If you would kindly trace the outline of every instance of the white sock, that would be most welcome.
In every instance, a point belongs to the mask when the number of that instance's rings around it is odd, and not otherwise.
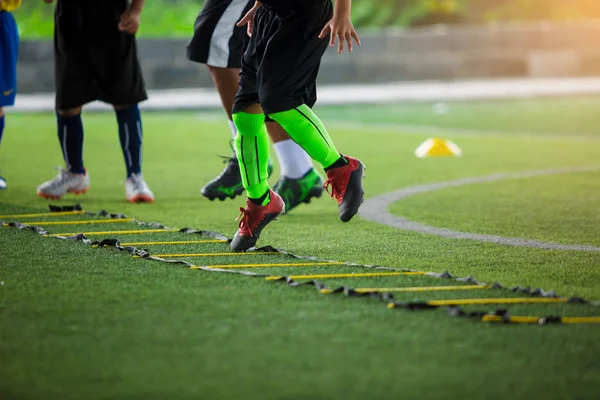
[[[237,133],[237,129],[234,122],[232,120],[228,120],[233,139],[235,139]]]
[[[281,170],[281,175],[293,179],[297,179],[303,177],[313,166],[312,160],[308,154],[304,151],[305,150],[292,140],[288,139],[283,141],[278,142],[273,145],[278,158]]]

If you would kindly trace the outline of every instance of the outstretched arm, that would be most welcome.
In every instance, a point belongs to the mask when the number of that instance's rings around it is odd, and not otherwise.
[[[360,47],[360,39],[351,22],[351,0],[335,0],[334,14],[332,19],[328,22],[320,33],[319,38],[324,39],[329,33],[330,37],[330,46],[334,46],[339,37],[338,53],[342,53],[344,48],[344,43],[347,43],[348,51],[353,52],[352,38]]]

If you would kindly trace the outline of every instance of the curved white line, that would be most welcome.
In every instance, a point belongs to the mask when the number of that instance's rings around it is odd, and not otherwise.
[[[368,220],[401,229],[438,236],[457,239],[466,239],[512,246],[539,248],[553,250],[570,250],[594,252],[600,252],[600,247],[585,245],[571,245],[538,241],[534,240],[498,236],[456,231],[444,228],[439,228],[411,221],[403,217],[391,214],[387,209],[391,204],[402,199],[418,194],[440,190],[450,187],[456,187],[473,184],[492,182],[509,179],[518,179],[538,176],[600,171],[600,166],[573,167],[527,171],[512,173],[501,173],[478,177],[471,177],[442,182],[419,185],[405,188],[369,199],[362,206],[359,215]]]

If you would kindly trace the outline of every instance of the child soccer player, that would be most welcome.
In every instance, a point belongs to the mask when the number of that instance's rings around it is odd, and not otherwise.
[[[0,99],[0,143],[4,132],[5,122],[4,107],[13,106],[15,100],[17,89],[17,71],[16,71],[19,41],[18,29],[14,18],[11,12],[20,6],[22,0],[0,0]],[[0,176],[0,189],[5,189],[7,185],[5,179]]]
[[[187,55],[190,60],[207,65],[221,99],[224,108],[229,118],[229,123],[234,139],[238,131],[232,120],[232,108],[238,87],[242,57],[249,40],[246,29],[234,25],[254,6],[254,0],[207,0],[196,19],[194,27],[194,35],[187,47]],[[273,190],[283,198],[288,212],[303,202],[307,203],[314,197],[320,197],[323,191],[321,177],[314,169],[311,159],[302,148],[290,138],[280,125],[271,120],[266,122],[268,132],[273,142],[281,169],[281,176]],[[235,154],[228,161],[227,165],[221,173],[202,188],[201,193],[210,200],[232,198],[242,194],[244,190],[238,161]],[[269,176],[272,170],[271,164],[268,164]]]
[[[340,220],[347,222],[356,214],[363,200],[362,182],[364,166],[359,160],[339,153],[322,123],[305,102],[305,94],[314,86],[321,58],[329,43],[332,47],[339,38],[338,52],[342,53],[345,43],[352,52],[352,38],[360,45],[359,38],[350,20],[351,0],[336,0],[334,11],[330,0],[264,0],[257,2],[237,25],[242,26],[247,25],[251,38],[242,62],[240,83],[233,107],[233,119],[238,131],[235,142],[237,156],[240,166],[243,184],[247,192],[246,208],[241,208],[239,228],[231,243],[232,251],[244,251],[255,245],[263,228],[284,211],[284,202],[280,196],[268,188],[267,169],[269,146],[264,122],[266,115],[281,125],[289,134],[293,140],[306,150],[309,155],[323,166],[328,178],[324,185],[331,189],[330,195],[338,201]]]
[[[154,202],[154,195],[145,182],[141,173],[142,153],[142,125],[138,103],[147,98],[145,87],[137,55],[135,35],[139,27],[144,0],[107,0],[58,0],[55,11],[54,47],[55,51],[56,97],[58,135],[66,166],[54,179],[41,184],[37,189],[37,195],[46,198],[57,199],[68,193],[83,193],[88,190],[90,183],[89,175],[83,164],[83,143],[84,135],[81,114],[84,105],[95,100],[101,100],[114,106],[118,125],[120,141],[126,165],[127,177],[125,184],[126,199],[131,202]],[[54,0],[43,0],[50,4]]]

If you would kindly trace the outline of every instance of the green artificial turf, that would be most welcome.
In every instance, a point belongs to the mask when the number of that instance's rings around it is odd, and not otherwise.
[[[108,248],[97,248],[5,227],[0,229],[0,392],[3,399],[139,399],[246,398],[252,399],[357,398],[503,399],[508,398],[597,399],[600,374],[599,326],[585,325],[540,327],[492,325],[449,317],[444,309],[423,311],[389,310],[378,300],[318,294],[314,287],[291,287],[259,277],[189,270],[186,266],[132,258],[129,254]],[[561,295],[600,299],[599,253],[518,248],[464,240],[448,239],[397,230],[357,218],[347,225],[338,221],[335,203],[326,197],[293,211],[265,230],[260,241],[299,254],[329,259],[473,276],[480,281],[554,289]],[[106,209],[173,227],[190,227],[217,231],[232,237],[241,200],[212,203],[200,197],[199,188],[223,168],[217,156],[230,154],[226,121],[188,113],[145,113],[144,175],[157,197],[155,205],[126,204],[121,184],[124,168],[112,114],[86,114],[85,160],[93,184],[88,194],[53,203],[65,205],[80,201],[86,210]],[[494,173],[597,164],[600,142],[580,139],[598,132],[594,120],[568,131],[538,130],[532,135],[446,135],[464,149],[463,158],[417,159],[411,153],[427,136],[412,130],[404,131],[389,124],[415,124],[399,117],[406,104],[397,106],[398,111],[379,125],[350,121],[337,109],[321,109],[339,150],[360,157],[368,166],[365,188],[368,197],[411,185]],[[393,210],[431,225],[568,243],[597,244],[595,172],[475,185],[418,195],[395,204]],[[0,214],[44,211],[48,203],[34,195],[36,185],[53,176],[52,166],[62,164],[52,115],[8,115],[0,163],[10,188],[0,193]],[[424,276],[322,280],[329,286],[369,287],[454,285],[458,283]],[[513,315],[600,315],[597,308],[588,305],[554,304],[507,306]],[[180,258],[198,265],[298,262],[281,255]],[[416,300],[523,296],[512,292],[482,291],[397,294],[397,300]],[[226,252],[226,243],[138,246],[156,254]],[[364,271],[357,267],[322,266],[283,268],[247,268],[254,272],[281,275]],[[45,226],[51,233],[140,228],[131,222],[103,225]],[[195,240],[199,236],[170,233],[119,236],[122,241]],[[471,129],[488,124],[482,103],[472,105],[474,116],[458,128]],[[535,130],[536,113],[521,112],[525,132]],[[559,119],[553,102],[542,101],[548,108],[546,126]],[[510,124],[498,122],[493,131],[511,130]],[[491,311],[503,306],[475,306],[466,308]],[[580,112],[576,101],[564,113]],[[43,217],[36,221],[54,221],[58,217]],[[95,219],[76,216],[61,220]],[[507,102],[505,108],[521,109]]]

